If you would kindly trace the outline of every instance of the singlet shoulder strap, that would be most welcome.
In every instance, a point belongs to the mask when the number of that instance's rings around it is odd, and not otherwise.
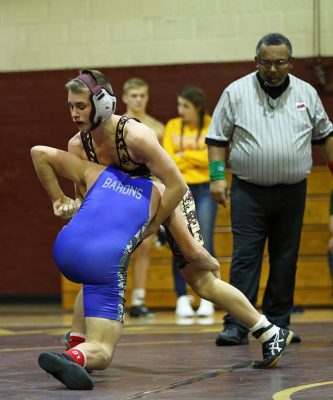
[[[121,170],[124,164],[127,165],[130,161],[127,151],[125,141],[123,136],[124,132],[124,128],[126,123],[129,119],[129,118],[123,115],[119,120],[117,125],[116,132],[116,147],[119,161]]]
[[[120,169],[127,172],[131,174],[132,173],[141,176],[150,176],[151,174],[147,167],[143,164],[139,164],[133,161],[130,157],[128,153],[126,144],[124,138],[124,127],[128,120],[133,119],[139,122],[141,122],[135,118],[130,118],[123,115],[119,120],[117,125],[116,134],[116,145],[119,163],[120,163]]]
[[[92,137],[90,132],[85,132],[81,131],[80,134],[82,143],[88,159],[89,161],[94,162],[99,164],[99,162],[92,144]]]

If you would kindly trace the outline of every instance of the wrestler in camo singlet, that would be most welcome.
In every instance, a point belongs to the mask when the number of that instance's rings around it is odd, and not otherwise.
[[[133,161],[128,153],[126,144],[124,138],[124,131],[125,125],[130,118],[122,116],[117,124],[116,133],[116,145],[120,169],[132,175],[143,176],[150,177],[151,173],[145,164],[138,164]],[[201,234],[196,212],[194,199],[190,190],[188,189],[178,207],[183,215],[191,235],[203,246],[204,242]],[[168,243],[172,252],[176,263],[179,269],[184,268],[188,263],[181,252],[177,244],[166,226],[164,226]],[[99,163],[97,156],[93,147],[91,132],[81,132],[81,140],[89,161]]]
[[[60,270],[69,280],[83,284],[84,317],[95,317],[106,318],[123,322],[127,271],[130,256],[148,226],[150,204],[153,182],[145,178],[132,178],[128,174],[108,166],[100,175],[97,180],[87,193],[81,207],[71,220],[60,232],[55,242],[53,251],[54,259]]]

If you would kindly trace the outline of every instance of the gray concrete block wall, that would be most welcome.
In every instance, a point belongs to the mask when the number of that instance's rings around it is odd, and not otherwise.
[[[290,37],[297,57],[310,57],[316,55],[313,38],[314,4],[313,0],[281,0],[277,2],[270,2],[266,0],[208,0],[204,2],[196,0],[46,0],[0,0],[0,44],[3,51],[0,60],[0,71],[18,71],[41,70],[87,67],[103,67],[153,65],[251,60],[253,58],[255,45],[262,35],[271,31],[279,31]],[[320,0],[321,14],[321,52],[323,56],[333,56],[333,2],[329,0]]]

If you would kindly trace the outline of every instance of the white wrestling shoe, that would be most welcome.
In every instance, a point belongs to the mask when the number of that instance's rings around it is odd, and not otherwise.
[[[191,305],[192,301],[194,300],[192,296],[185,295],[178,297],[177,301],[175,313],[177,317],[184,318],[189,318],[194,317],[195,313]]]
[[[202,317],[206,318],[211,317],[214,315],[215,311],[213,303],[210,302],[204,299],[201,299],[199,308],[198,309],[196,312],[196,314],[198,317]]]

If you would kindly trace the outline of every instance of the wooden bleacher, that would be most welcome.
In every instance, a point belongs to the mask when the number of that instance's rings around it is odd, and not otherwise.
[[[295,295],[295,304],[301,306],[329,306],[333,305],[332,290],[332,285],[327,262],[327,245],[329,237],[328,227],[329,211],[329,196],[332,185],[332,177],[327,167],[315,167],[308,179],[308,186],[306,206],[298,264]],[[171,253],[167,247],[157,248],[153,246],[151,253],[151,264],[147,284],[146,304],[150,308],[175,308],[176,298],[173,287],[173,281],[171,263]],[[232,248],[232,237],[230,225],[230,208],[226,209],[220,206],[215,231],[215,243],[216,255],[221,265],[222,278],[228,282]],[[69,281],[62,277],[62,304],[65,309],[72,309],[76,294],[80,286]],[[267,249],[265,254],[261,279],[258,304],[260,305],[268,273]],[[127,293],[127,302],[129,302],[132,285],[132,267],[130,263],[128,276]],[[194,305],[198,305],[199,300],[197,296]]]

